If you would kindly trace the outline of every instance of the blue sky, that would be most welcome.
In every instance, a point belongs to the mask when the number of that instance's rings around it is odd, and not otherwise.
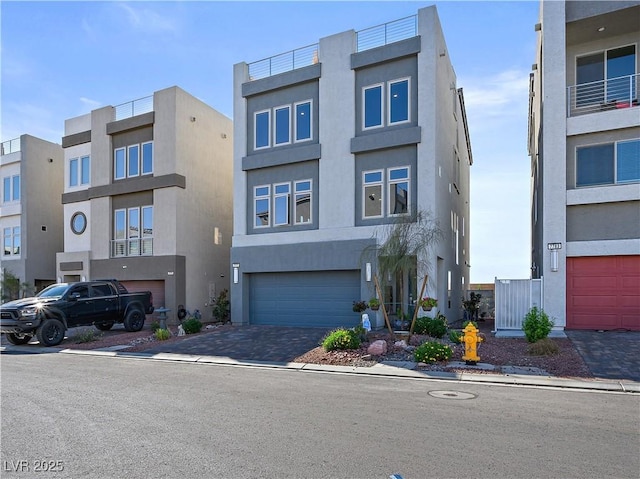
[[[436,4],[458,83],[464,90],[474,160],[471,175],[471,282],[493,282],[494,278],[528,278],[530,274],[529,183],[529,160],[527,153],[528,76],[535,57],[535,32],[539,6],[538,1],[485,2],[360,1],[354,2],[242,2],[186,1],[140,2],[20,2],[4,1],[0,2],[1,39],[1,138],[3,142],[26,133],[60,144],[65,120],[106,105],[116,105],[150,95],[155,91],[177,85],[232,119],[232,85],[233,65],[244,60],[248,63],[318,42],[320,38],[351,29],[356,31],[418,13],[419,8]]]

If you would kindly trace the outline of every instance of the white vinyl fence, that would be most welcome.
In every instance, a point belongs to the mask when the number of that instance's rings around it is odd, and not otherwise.
[[[522,329],[522,325],[524,317],[531,308],[536,306],[540,309],[543,309],[542,290],[542,278],[538,279],[499,279],[495,278],[495,333],[497,337],[503,336],[504,337],[524,336]]]

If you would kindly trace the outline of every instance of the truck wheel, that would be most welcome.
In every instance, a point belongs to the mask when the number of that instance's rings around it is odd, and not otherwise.
[[[102,331],[107,331],[111,329],[114,324],[113,320],[112,322],[108,322],[95,324],[95,327]]]
[[[4,335],[10,344],[16,345],[20,345],[27,344],[31,340],[33,336],[29,334],[21,333],[8,333]]]
[[[65,333],[65,327],[60,320],[52,318],[44,320],[40,327],[37,329],[36,334],[37,338],[42,345],[47,346],[53,346],[57,345],[63,341]]]
[[[135,332],[139,331],[143,328],[145,320],[145,315],[139,310],[135,309],[128,312],[124,320],[124,327],[126,331],[131,332]]]

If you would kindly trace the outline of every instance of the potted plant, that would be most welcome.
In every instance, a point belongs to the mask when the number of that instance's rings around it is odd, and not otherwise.
[[[380,307],[380,302],[377,298],[373,297],[369,300],[369,308],[373,311],[378,311]]]
[[[437,306],[437,299],[429,297],[424,297],[419,301],[420,305],[424,311],[430,311],[432,308]]]
[[[366,302],[361,300],[359,301],[354,301],[353,304],[353,308],[352,308],[354,312],[361,313],[365,311],[366,310],[368,306]]]

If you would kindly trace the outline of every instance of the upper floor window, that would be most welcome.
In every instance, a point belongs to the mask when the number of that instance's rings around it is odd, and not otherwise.
[[[384,83],[372,85],[363,88],[363,129],[367,129],[381,127],[385,126],[385,111],[386,113],[386,126],[407,122],[410,121],[410,78],[405,78],[386,82],[386,92]]]
[[[311,99],[291,105],[282,105],[272,109],[259,111],[254,114],[254,149],[259,149],[290,144],[292,141],[297,142],[306,141],[312,139],[312,104]],[[294,118],[292,123],[292,110]]]
[[[636,99],[636,85],[632,78],[636,71],[636,45],[631,45],[581,56],[576,58],[576,82],[578,86],[576,93],[576,107],[613,102],[622,102]]]
[[[20,200],[20,175],[15,175],[11,176],[3,177],[3,202],[8,203],[18,201]]]
[[[142,206],[123,209],[114,210],[113,238],[112,243],[112,257],[123,256],[153,255],[153,206]]]
[[[69,186],[74,187],[80,185],[88,185],[90,182],[90,156],[84,156],[79,158],[72,158],[69,162]]]
[[[114,180],[123,179],[129,177],[134,177],[153,173],[153,142],[144,142],[146,143],[130,145],[127,147],[118,148],[114,150]]]
[[[363,219],[381,218],[385,216],[392,216],[401,215],[409,213],[410,203],[410,167],[391,168],[384,170],[363,171]],[[386,193],[386,203],[385,200],[385,191]]]
[[[624,141],[576,148],[576,187],[636,182],[640,181],[640,139]]]
[[[275,226],[300,225],[312,223],[312,179],[294,181],[293,186],[293,202],[291,201],[292,193],[290,182],[286,182],[269,185],[262,185],[254,188],[254,227],[259,228]]]
[[[20,256],[21,236],[21,230],[19,226],[11,227],[3,228],[3,232],[4,256]]]

